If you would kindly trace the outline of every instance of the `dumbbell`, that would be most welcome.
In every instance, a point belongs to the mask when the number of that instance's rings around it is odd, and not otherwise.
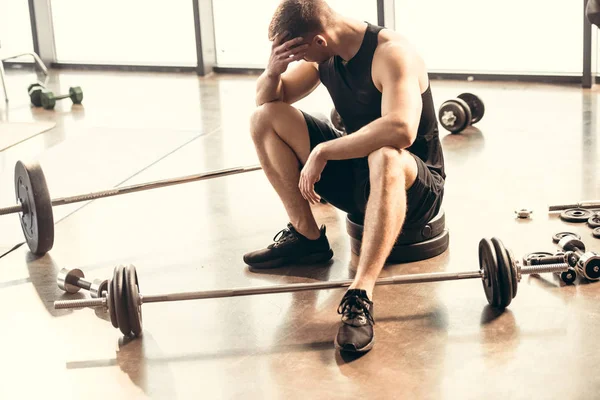
[[[27,90],[30,98],[31,103],[36,107],[40,107],[42,106],[41,97],[41,92],[45,89],[44,85],[38,82],[37,82],[30,85],[29,86]]]
[[[64,291],[71,294],[77,293],[81,289],[88,290],[92,298],[100,298],[105,291],[107,291],[109,281],[105,280],[95,279],[91,282],[84,279],[85,277],[84,273],[79,269],[68,269],[64,268],[59,271],[57,278],[57,283],[59,288]]]
[[[108,286],[108,290],[102,298],[94,299],[54,301],[54,309],[71,309],[89,307],[103,308],[108,311],[112,325],[120,330],[125,336],[137,337],[142,335],[142,323],[141,304],[146,303],[220,298],[279,293],[288,293],[301,291],[346,288],[353,284],[352,280],[333,281],[279,285],[264,287],[214,290],[193,292],[152,295],[142,295],[139,290],[138,278],[135,265],[120,265],[115,268],[113,276]],[[435,282],[469,279],[481,279],[488,304],[499,309],[505,309],[517,294],[518,283],[524,274],[536,274],[566,271],[569,267],[568,263],[534,266],[522,266],[497,238],[484,238],[478,243],[479,269],[474,271],[460,272],[440,272],[402,275],[378,279],[375,285],[388,285]]]
[[[53,109],[55,106],[57,101],[68,98],[70,98],[74,104],[81,104],[83,97],[83,90],[79,87],[70,87],[69,90],[69,94],[65,94],[56,96],[54,93],[48,90],[42,90],[40,95],[41,99],[41,105],[44,109],[49,110]]]
[[[469,93],[464,93],[459,95],[456,99],[446,100],[441,106],[439,110],[438,116],[441,123],[444,128],[452,133],[457,133],[462,131],[469,126],[474,124],[481,120],[485,112],[485,106],[481,99],[476,95]]]
[[[536,252],[527,254],[523,258],[524,265],[529,266],[568,263],[571,258],[570,256],[570,252],[565,253],[561,252],[554,254],[547,252]],[[570,265],[568,270],[556,273],[565,284],[572,284],[576,281],[577,273],[574,267]]]
[[[574,267],[577,271],[578,274],[590,281],[596,281],[600,280],[600,256],[591,251],[587,252],[584,243],[579,239],[577,237],[568,235],[562,238],[558,243],[558,247],[564,251],[569,265]]]

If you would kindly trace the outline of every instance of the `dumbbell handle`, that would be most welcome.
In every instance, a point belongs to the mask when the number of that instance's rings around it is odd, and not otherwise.
[[[559,256],[548,256],[536,258],[531,258],[533,259],[528,260],[528,265],[533,266],[541,265],[554,264],[565,263],[565,257],[566,256],[563,255]]]
[[[72,277],[70,278],[69,278],[67,283],[71,284],[85,290],[90,290],[92,285],[92,282],[85,279],[85,278],[76,277]]]
[[[194,300],[266,294],[298,292],[303,291],[333,289],[349,287],[354,280],[342,280],[340,281],[279,285],[254,288],[246,288],[214,290],[153,295],[139,295],[139,304],[146,303]],[[433,273],[413,274],[382,278],[376,281],[376,285],[389,285],[433,282],[468,279],[485,279],[483,270],[469,272],[449,273]],[[107,307],[106,298],[90,300],[76,300],[54,301],[54,309],[66,309],[90,307]],[[568,270],[568,264],[554,264],[549,265],[526,267],[518,267],[518,273],[523,274],[536,274],[550,272],[560,272]]]
[[[260,170],[262,167],[259,165],[238,167],[197,174],[174,178],[156,181],[109,189],[91,193],[53,199],[51,201],[52,206],[58,206],[87,201],[142,191],[160,188],[175,185],[214,178],[243,173]],[[16,205],[3,208],[0,208],[0,215],[15,213],[24,211],[22,205]]]
[[[56,100],[60,100],[68,98],[72,97],[71,96],[71,94],[64,94],[62,95],[55,95],[52,97]]]

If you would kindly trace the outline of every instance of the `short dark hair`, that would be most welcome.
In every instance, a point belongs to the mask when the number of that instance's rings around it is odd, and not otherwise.
[[[289,39],[323,31],[332,13],[331,9],[325,0],[282,0],[275,12],[270,23],[268,32],[269,40],[273,40],[277,35],[285,31],[290,33]]]

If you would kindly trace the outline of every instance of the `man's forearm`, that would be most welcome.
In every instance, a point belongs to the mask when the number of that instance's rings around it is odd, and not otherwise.
[[[283,97],[281,75],[273,76],[269,75],[268,71],[265,70],[257,80],[256,101],[256,105],[259,106],[266,103],[275,101],[282,100]]]
[[[407,148],[413,143],[413,136],[406,125],[398,122],[392,118],[383,117],[376,120],[353,133],[340,138],[325,142],[317,146],[321,156],[328,160],[341,160],[366,157],[373,152],[383,147],[393,147],[399,149]]]

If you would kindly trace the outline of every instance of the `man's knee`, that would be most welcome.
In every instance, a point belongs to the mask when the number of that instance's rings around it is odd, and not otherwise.
[[[281,108],[285,106],[285,104],[281,102],[270,102],[259,106],[255,110],[252,114],[250,120],[250,131],[253,139],[258,140],[262,139],[263,135],[273,130],[273,126],[274,118],[278,115],[278,111],[281,112]]]

